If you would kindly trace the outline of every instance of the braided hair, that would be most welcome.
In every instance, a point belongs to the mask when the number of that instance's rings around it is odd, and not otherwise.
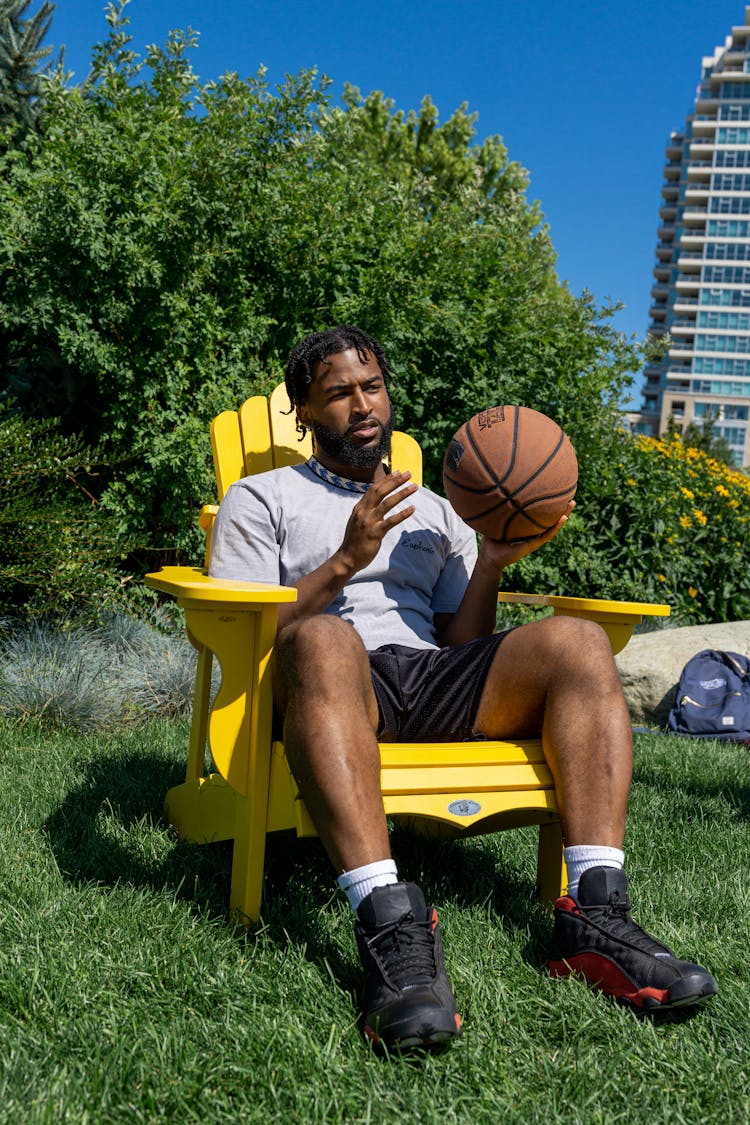
[[[368,353],[373,356],[378,364],[386,386],[394,373],[383,347],[378,341],[356,326],[341,325],[325,331],[312,333],[295,346],[289,358],[285,373],[285,384],[290,403],[293,410],[307,401],[316,365],[331,355],[354,349],[363,363],[367,362]],[[298,421],[297,430],[303,437],[305,432],[304,426]]]

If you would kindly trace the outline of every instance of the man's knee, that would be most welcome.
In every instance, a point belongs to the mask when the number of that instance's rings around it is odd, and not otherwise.
[[[331,615],[321,614],[289,623],[277,636],[274,658],[275,672],[288,682],[297,685],[309,677],[314,677],[319,684],[326,676],[340,677],[343,669],[348,669],[350,679],[356,680],[356,669],[369,667],[365,648],[354,628],[342,620]]]
[[[570,677],[579,674],[587,679],[600,680],[611,680],[619,685],[619,679],[610,641],[602,625],[591,620],[562,616],[557,616],[544,619],[545,635],[542,642],[551,664],[561,676]]]

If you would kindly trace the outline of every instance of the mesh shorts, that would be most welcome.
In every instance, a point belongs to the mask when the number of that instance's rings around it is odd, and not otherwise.
[[[475,720],[488,673],[498,647],[510,629],[457,646],[435,649],[415,649],[398,645],[385,646],[368,653],[373,683],[380,714],[378,736],[387,735],[397,741],[460,741],[484,737],[475,728]]]

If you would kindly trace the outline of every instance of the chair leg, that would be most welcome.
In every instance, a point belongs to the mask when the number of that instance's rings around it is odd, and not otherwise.
[[[560,822],[556,820],[550,823],[540,825],[537,864],[537,893],[541,902],[552,903],[563,893],[567,879],[563,857],[563,842]]]
[[[204,760],[206,747],[213,658],[211,651],[192,636],[188,629],[188,637],[198,652],[195,681],[193,706],[189,750],[185,780],[189,782],[204,777]]]
[[[260,918],[266,839],[265,823],[260,827],[253,824],[252,802],[246,799],[239,798],[237,802],[231,878],[230,905],[230,915],[246,927],[252,923],[257,923]]]

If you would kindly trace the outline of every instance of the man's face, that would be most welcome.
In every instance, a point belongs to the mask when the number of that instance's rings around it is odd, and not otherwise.
[[[326,466],[345,475],[352,470],[371,470],[377,468],[388,453],[393,425],[393,414],[389,396],[379,365],[369,352],[364,364],[354,348],[329,356],[316,366],[307,402],[297,410],[300,420],[311,427],[314,436],[316,457]]]

